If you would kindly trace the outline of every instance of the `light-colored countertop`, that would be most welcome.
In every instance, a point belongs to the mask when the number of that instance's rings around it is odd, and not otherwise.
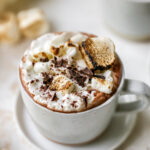
[[[150,41],[144,42],[140,42],[130,41],[122,38],[118,36],[109,30],[104,24],[101,18],[102,16],[101,12],[99,9],[100,4],[98,0],[92,0],[94,1],[86,0],[77,1],[71,0],[57,0],[41,1],[37,0],[35,5],[42,7],[47,14],[52,23],[52,31],[83,31],[96,34],[100,36],[103,35],[111,38],[115,43],[117,52],[121,58],[123,62],[125,69],[127,79],[128,78],[140,80],[150,85],[150,76],[149,71],[150,67],[148,64],[150,60]],[[26,150],[31,149],[29,144],[22,136],[18,131],[13,117],[14,101],[17,95],[18,91],[18,86],[17,82],[18,74],[18,66],[19,60],[24,51],[28,47],[30,40],[28,41],[22,41],[16,45],[0,46],[0,98],[0,150]],[[135,128],[134,129],[130,136],[118,150],[150,150],[150,109],[139,114],[138,117]],[[32,5],[35,4],[34,0]]]

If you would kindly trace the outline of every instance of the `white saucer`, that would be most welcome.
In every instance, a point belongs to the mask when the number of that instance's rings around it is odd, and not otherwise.
[[[15,110],[15,115],[16,121],[23,135],[28,141],[35,149],[50,150],[77,150],[112,150],[116,148],[122,144],[127,138],[131,132],[135,124],[136,120],[136,115],[134,114],[130,114],[122,116],[114,116],[111,123],[110,124],[106,131],[97,139],[91,143],[85,145],[75,146],[69,146],[58,144],[55,143],[47,139],[39,133],[39,132],[33,123],[29,115],[26,110],[21,97],[20,94],[19,95],[16,101]]]

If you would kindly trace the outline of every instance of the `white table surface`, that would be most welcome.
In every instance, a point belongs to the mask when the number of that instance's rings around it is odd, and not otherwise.
[[[114,42],[116,46],[116,50],[118,54],[121,58],[123,62],[125,69],[127,79],[128,78],[140,80],[150,85],[149,63],[150,57],[150,41],[142,42],[137,42],[124,39],[115,34],[104,24],[102,12],[100,10],[100,4],[99,0],[82,0],[78,1],[72,0],[41,0],[36,1],[34,0],[31,6],[40,6],[44,10],[48,17],[51,22],[52,27],[51,31],[82,31],[96,34],[97,35],[110,37]],[[22,55],[24,51],[28,46],[31,41],[30,40],[26,41],[24,40],[15,45],[0,46],[0,98],[0,150],[25,150],[32,149],[31,146],[24,138],[18,130],[15,123],[13,116],[14,101],[17,95],[18,89],[17,79],[18,75],[17,71],[19,59]],[[137,123],[133,131],[130,136],[125,142],[118,150],[150,150],[150,108],[138,115]]]

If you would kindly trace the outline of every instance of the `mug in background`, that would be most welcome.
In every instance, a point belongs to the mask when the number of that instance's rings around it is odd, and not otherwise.
[[[149,39],[150,37],[150,0],[102,0],[101,3],[102,14],[104,18],[106,24],[115,31],[121,35],[131,39],[140,40]]]

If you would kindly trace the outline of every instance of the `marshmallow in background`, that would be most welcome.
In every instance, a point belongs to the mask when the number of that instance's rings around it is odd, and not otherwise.
[[[34,38],[39,36],[49,31],[49,25],[47,21],[44,13],[41,9],[37,8],[32,8],[34,9],[31,9],[19,12],[18,15],[19,26],[22,33],[25,37],[30,38]]]
[[[8,6],[9,6],[15,2],[17,1],[15,0],[0,0],[0,11],[2,11]]]
[[[17,20],[17,19],[14,13],[8,12],[4,12],[6,13],[1,13],[0,16],[0,43],[10,43],[17,42],[20,38],[20,34],[18,25]]]

